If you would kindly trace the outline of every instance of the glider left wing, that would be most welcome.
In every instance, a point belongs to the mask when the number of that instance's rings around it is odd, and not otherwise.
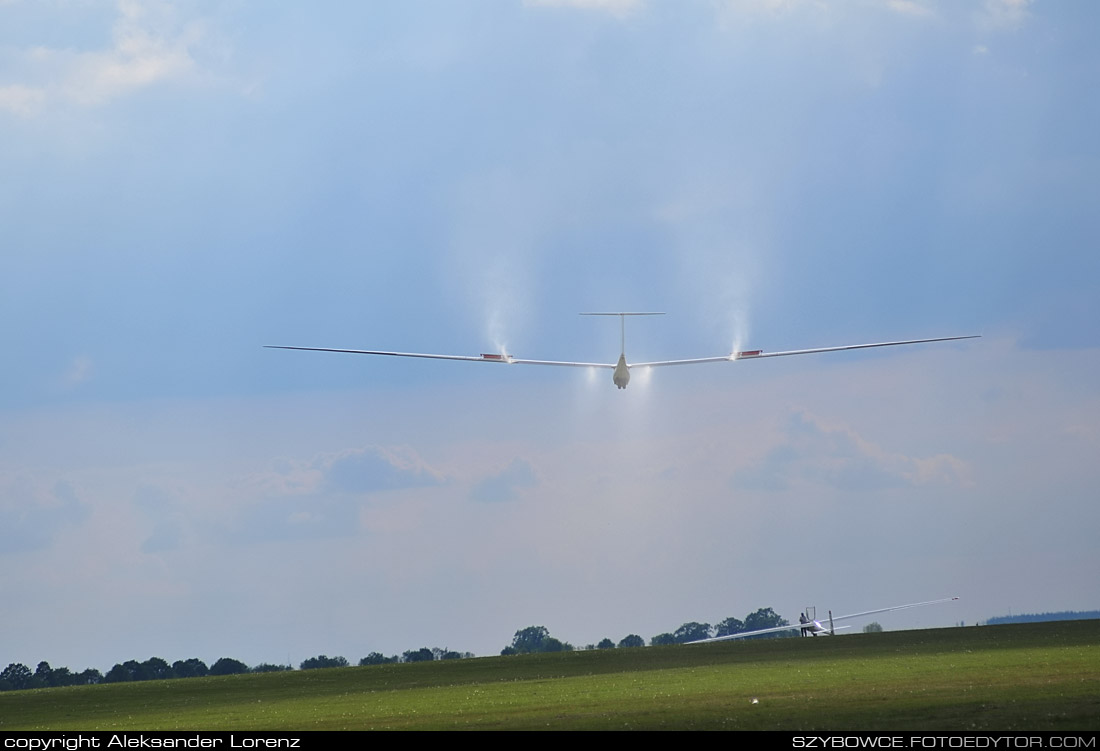
[[[267,348],[272,348],[292,350],[315,351],[372,355],[434,359],[512,364],[523,364],[578,367],[589,367],[613,369],[616,364],[561,361],[554,361],[519,359],[506,354],[481,354],[477,356],[401,352],[309,347],[273,345],[263,345]]]

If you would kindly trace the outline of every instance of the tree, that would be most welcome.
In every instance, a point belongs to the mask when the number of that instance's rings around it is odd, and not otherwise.
[[[279,665],[268,663],[262,663],[251,668],[250,673],[262,673],[281,672],[292,671],[293,667],[290,665]]]
[[[673,634],[675,641],[681,644],[693,641],[709,638],[711,629],[710,625],[705,623],[690,622],[681,625]]]
[[[49,677],[47,683],[48,687],[68,686],[77,684],[77,676],[73,674],[67,667],[60,667],[50,671]]]
[[[153,678],[151,671],[144,663],[140,663],[135,660],[129,660],[123,663],[114,665],[104,678],[104,683],[143,681]]]
[[[6,685],[11,687],[6,690],[21,690],[29,687],[34,676],[30,669],[27,666],[20,663],[11,663],[0,674],[0,680]]]
[[[559,640],[550,636],[548,629],[542,626],[531,626],[516,632],[511,645],[507,646],[501,651],[501,655],[509,655],[533,653],[573,651],[575,647],[570,643]]]
[[[782,618],[771,607],[760,609],[746,616],[744,623],[744,631],[750,631],[790,625],[788,621]],[[758,638],[771,638],[797,635],[797,629],[793,629],[789,632],[781,632],[764,635]]]
[[[618,645],[619,648],[626,648],[641,647],[645,646],[645,642],[639,635],[633,634],[629,634],[620,641]]]
[[[567,642],[563,642],[550,636],[548,629],[542,626],[531,626],[516,632],[511,645],[507,646],[501,651],[501,655],[508,655],[549,652],[574,651],[574,646]]]
[[[300,664],[300,669],[303,670],[344,667],[348,667],[348,662],[343,656],[331,657],[324,655],[319,656],[307,659]]]
[[[652,637],[650,641],[651,646],[662,646],[676,644],[677,642],[674,635],[666,632]]]
[[[83,671],[76,676],[76,681],[77,685],[92,685],[104,682],[104,678],[98,669],[90,668]]]
[[[863,633],[880,633],[884,631],[883,627],[877,622],[872,622],[865,625],[863,629]]]
[[[163,661],[150,663],[150,661],[141,662],[134,660],[129,660],[123,663],[123,667],[129,670],[134,681],[141,681],[150,680],[156,677],[154,671],[158,668]]]
[[[434,661],[434,655],[431,649],[425,647],[418,650],[409,650],[403,653],[402,657],[402,661],[406,663],[411,662]]]
[[[604,638],[598,643],[596,648],[600,650],[608,649],[612,649],[615,647],[615,643],[609,638]]]
[[[172,668],[164,659],[157,657],[152,657],[141,664],[143,674],[146,675],[148,680],[170,679],[176,677]]]
[[[718,637],[731,635],[740,633],[746,630],[744,622],[739,619],[733,617],[729,617],[718,623],[715,628],[715,636]]]
[[[176,676],[181,678],[202,677],[206,676],[209,672],[208,666],[201,660],[197,658],[191,658],[187,660],[179,660],[173,663],[172,668]]]
[[[103,683],[129,682],[133,680],[132,672],[121,664],[115,664],[103,678]]]
[[[236,659],[223,657],[218,659],[209,669],[209,674],[217,676],[248,673],[249,669],[246,664]]]
[[[398,656],[389,657],[377,652],[372,652],[360,660],[358,664],[361,666],[374,665],[398,662]]]
[[[543,626],[531,626],[520,630],[515,633],[511,646],[515,654],[520,654],[533,653],[545,651],[545,645],[550,636],[548,629]]]

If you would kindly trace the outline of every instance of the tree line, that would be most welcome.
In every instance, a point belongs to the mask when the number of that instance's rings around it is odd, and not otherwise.
[[[105,675],[93,667],[77,673],[66,667],[52,668],[48,662],[40,661],[34,671],[22,663],[10,663],[0,674],[0,691],[6,691],[67,686],[227,675],[289,671],[294,670],[293,666],[262,663],[251,667],[239,660],[225,657],[219,659],[209,666],[199,658],[180,660],[170,664],[160,657],[152,657],[142,662],[131,660],[116,664]],[[472,653],[425,647],[417,650],[408,650],[401,655],[385,656],[375,651],[358,661],[360,666],[382,664],[456,659],[474,657]],[[332,657],[320,655],[305,660],[298,665],[300,670],[349,666],[348,660],[342,656]]]
[[[708,623],[691,622],[683,624],[673,632],[662,633],[652,637],[649,642],[651,646],[682,644],[703,639],[790,625],[788,621],[782,618],[771,607],[760,609],[746,616],[744,620],[732,617],[726,618],[713,627]],[[512,642],[501,650],[501,655],[510,655],[536,653],[567,652],[576,649],[573,645],[550,636],[549,630],[543,626],[530,626],[516,632]],[[645,646],[645,640],[637,634],[629,634],[617,643],[609,638],[602,639],[599,643],[587,645],[584,649],[632,648]],[[772,638],[798,635],[797,627],[788,632],[780,632],[747,638]]]
[[[1100,618],[1100,611],[1060,611],[1056,612],[1048,612],[1037,614],[1024,614],[993,617],[986,620],[986,625],[998,625],[1014,623],[1028,623],[1054,621],[1096,619]]]
[[[169,663],[160,657],[152,657],[142,662],[131,660],[116,664],[105,675],[93,668],[74,673],[66,667],[52,668],[48,662],[40,662],[34,671],[20,663],[10,663],[0,674],[0,691],[96,684],[286,671],[294,670],[294,666],[263,663],[251,667],[239,660],[222,657],[209,666],[198,657]],[[684,623],[674,631],[653,636],[648,643],[653,646],[677,644],[790,624],[769,608],[762,608],[746,616],[744,620],[729,617],[714,625],[696,622]],[[511,643],[501,651],[501,655],[575,651],[573,645],[553,637],[544,626],[530,626],[516,632]],[[359,666],[472,658],[474,653],[453,651],[448,649],[422,647],[389,656],[373,651],[358,661]],[[645,640],[637,634],[629,634],[616,643],[608,637],[580,649],[634,648],[646,646]],[[349,666],[349,661],[342,656],[330,657],[322,654],[299,663],[298,670],[305,670]],[[797,634],[797,627],[789,631],[752,638],[764,638]]]

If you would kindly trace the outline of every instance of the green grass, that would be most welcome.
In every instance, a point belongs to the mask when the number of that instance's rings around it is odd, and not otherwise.
[[[981,730],[1096,729],[1100,724],[1100,624],[1097,620],[849,635],[833,638],[738,641],[704,645],[566,653],[36,690],[0,694],[0,730],[128,730],[519,729],[584,729]]]

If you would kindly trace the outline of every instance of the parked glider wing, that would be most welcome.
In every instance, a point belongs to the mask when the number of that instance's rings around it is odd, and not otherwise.
[[[687,644],[697,644],[738,639],[772,633],[777,633],[785,631],[799,631],[803,626],[814,625],[820,628],[820,621],[810,621],[809,624],[796,624],[769,628],[693,641]],[[960,599],[956,597],[950,597],[936,600],[895,606],[856,613],[832,617],[831,622],[839,621],[871,615],[905,609],[954,601]]]
[[[738,639],[773,633],[778,633],[788,631],[798,631],[801,625],[795,624],[768,628],[716,637],[688,642],[686,644],[697,644]]]

